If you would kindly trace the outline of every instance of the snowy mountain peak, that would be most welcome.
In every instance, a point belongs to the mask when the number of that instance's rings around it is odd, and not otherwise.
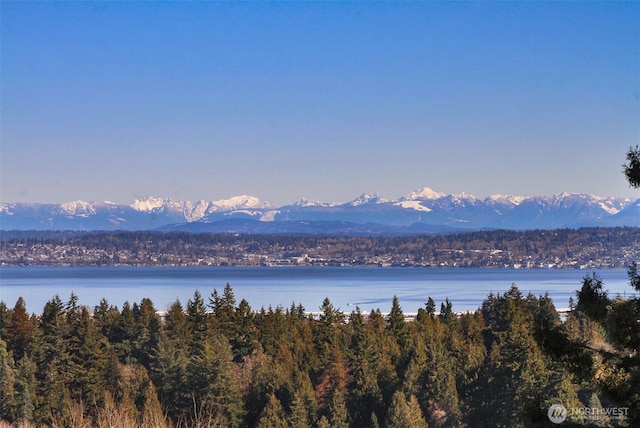
[[[164,198],[150,196],[148,197],[144,197],[137,199],[130,205],[134,210],[144,212],[150,212],[156,209],[163,207],[169,200]]]
[[[152,212],[163,208],[173,211],[180,211],[188,214],[187,217],[190,221],[195,218],[199,218],[210,212],[217,211],[231,211],[241,209],[255,209],[274,208],[271,204],[262,201],[255,197],[246,195],[232,196],[232,198],[210,202],[204,200],[194,201],[174,201],[170,199],[158,197],[146,197],[137,199],[130,205],[134,210],[144,212]]]
[[[387,202],[387,200],[383,198],[377,193],[371,194],[364,193],[357,198],[349,202],[348,205],[357,206],[367,204],[379,204]]]
[[[394,203],[394,205],[407,209],[411,209],[417,211],[430,212],[433,210],[432,209],[421,204],[420,201],[414,200],[403,200],[405,201],[401,201]]]
[[[474,196],[465,192],[460,193],[462,194],[452,195],[451,196],[452,200],[457,201],[455,202],[468,201],[474,202],[478,199]]]
[[[213,204],[218,211],[229,211],[241,209],[252,209],[275,208],[272,204],[262,201],[258,198],[253,196],[243,195],[235,196],[228,199],[215,201],[214,200]]]
[[[69,202],[60,204],[60,208],[64,214],[72,216],[86,216],[95,214],[96,212],[95,208],[90,203],[80,200]]]
[[[446,194],[435,191],[428,187],[423,188],[415,191],[400,199],[403,200],[413,201],[416,200],[423,200],[438,199],[446,196]]]
[[[505,203],[509,204],[518,205],[523,202],[527,198],[522,196],[508,195],[501,195],[498,194],[487,197],[487,201],[490,202]]]
[[[292,204],[292,206],[297,207],[321,207],[332,206],[336,204],[330,203],[325,203],[323,202],[310,200],[304,197],[301,198],[301,199]]]
[[[387,201],[378,194],[364,194],[350,202],[327,204],[302,198],[299,202],[279,208],[252,196],[242,195],[212,202],[204,200],[180,201],[158,197],[137,198],[131,205],[121,205],[110,202],[92,202],[76,201],[59,204],[15,203],[0,203],[0,229],[5,230],[121,230],[152,230],[165,225],[198,222],[208,224],[227,219],[250,219],[265,222],[294,221],[333,221],[401,226],[417,224],[468,229],[491,228],[504,228],[518,230],[540,228],[546,229],[591,226],[640,226],[639,200],[634,202],[626,198],[606,197],[574,193],[559,193],[555,195],[529,197],[494,195],[481,200],[465,193],[457,195],[438,193],[429,188],[424,188],[397,200]]]
[[[191,222],[199,220],[206,216],[210,211],[212,203],[202,200],[198,201],[187,201],[182,203],[181,210],[184,217],[188,222]]]

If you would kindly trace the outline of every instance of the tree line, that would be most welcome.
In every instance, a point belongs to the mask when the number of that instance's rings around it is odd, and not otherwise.
[[[549,426],[548,409],[559,402],[567,409],[624,409],[620,418],[570,411],[565,426],[637,426],[640,421],[640,300],[608,297],[602,279],[595,274],[584,277],[569,315],[562,321],[549,296],[523,295],[515,284],[503,294],[489,294],[476,312],[455,314],[452,301],[442,302],[439,309],[430,297],[415,319],[406,322],[399,300],[394,298],[388,316],[376,311],[344,313],[326,298],[320,307],[320,316],[311,319],[301,305],[254,310],[245,299],[237,303],[230,285],[205,297],[197,290],[185,305],[176,300],[161,317],[149,298],[118,308],[103,300],[92,309],[78,305],[75,294],[65,301],[56,296],[46,303],[40,315],[29,314],[21,297],[12,308],[0,302],[0,421],[21,426],[97,427],[348,427]],[[640,292],[640,278],[635,263],[629,267],[630,285]]]

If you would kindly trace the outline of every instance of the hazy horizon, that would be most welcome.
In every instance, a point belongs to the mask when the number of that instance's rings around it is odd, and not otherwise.
[[[364,195],[373,196],[377,194],[382,198],[386,200],[398,200],[422,189],[414,189],[413,191],[398,195],[383,195],[378,192],[363,192],[344,200],[313,200],[304,196],[304,195],[295,199],[288,200],[281,204],[277,204],[272,201],[263,198],[259,195],[250,195],[246,194],[208,199],[203,198],[185,199],[177,199],[164,195],[159,194],[149,195],[134,195],[130,201],[115,201],[111,199],[81,199],[43,202],[39,201],[8,201],[0,200],[0,203],[11,204],[29,203],[38,204],[61,204],[77,202],[79,201],[91,203],[112,203],[120,205],[129,205],[139,200],[144,200],[154,198],[159,198],[172,200],[177,202],[182,201],[199,201],[203,200],[209,202],[224,201],[244,196],[257,198],[264,203],[268,203],[278,206],[282,206],[291,204],[305,200],[312,202],[316,202],[332,204],[344,204],[355,200]],[[553,194],[539,194],[535,195],[517,194],[507,194],[495,193],[484,195],[480,195],[470,194],[469,192],[451,193],[440,192],[436,189],[430,189],[447,196],[451,195],[458,196],[469,195],[481,200],[493,197],[503,196],[504,197],[520,197],[524,198],[549,197],[565,193],[570,194],[587,194],[583,192],[560,192]],[[605,198],[625,198],[633,201],[640,198],[640,194],[635,196],[625,196],[602,194],[590,194],[594,196]]]

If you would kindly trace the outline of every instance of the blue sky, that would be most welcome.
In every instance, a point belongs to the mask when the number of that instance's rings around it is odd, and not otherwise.
[[[196,199],[216,200],[246,193],[277,204],[307,199],[344,202],[368,191],[393,199],[425,186],[447,193],[545,195],[567,191],[640,198],[638,191],[629,188],[620,171],[628,146],[640,144],[640,2],[318,2],[231,2],[0,2],[1,35],[0,67],[1,91],[0,201],[64,202],[78,199],[129,203],[138,196],[155,195],[181,200]]]

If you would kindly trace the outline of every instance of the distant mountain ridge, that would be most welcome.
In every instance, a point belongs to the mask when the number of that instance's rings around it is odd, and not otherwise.
[[[284,233],[288,230],[298,233],[334,233],[345,234],[357,230],[357,234],[407,234],[488,229],[502,229],[521,230],[571,228],[590,226],[640,226],[640,200],[571,193],[530,197],[496,195],[481,199],[465,193],[457,195],[440,193],[426,187],[394,200],[387,200],[376,194],[364,194],[348,202],[340,204],[311,201],[305,199],[279,208],[254,196],[242,195],[218,201],[179,201],[158,197],[148,197],[137,199],[129,205],[101,202],[76,201],[56,204],[22,203],[0,203],[0,230],[168,230],[234,232],[240,223],[228,220],[244,220],[242,229],[253,233]]]

